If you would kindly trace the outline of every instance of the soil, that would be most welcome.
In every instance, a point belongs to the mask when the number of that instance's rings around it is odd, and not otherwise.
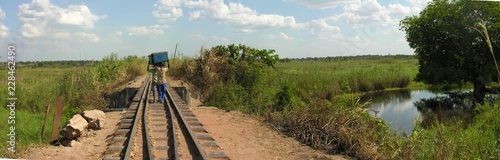
[[[195,94],[191,94],[189,103],[193,112],[196,116],[204,125],[206,130],[213,136],[216,141],[224,150],[227,155],[233,159],[237,160],[244,159],[340,159],[349,159],[348,157],[337,155],[330,155],[312,148],[301,143],[290,137],[284,135],[263,122],[260,118],[234,111],[229,112],[212,107],[201,106],[201,103]],[[114,111],[110,112],[106,112],[105,129],[89,132],[89,136],[80,137],[78,142],[74,142],[73,147],[53,146],[45,146],[32,148],[18,158],[33,159],[58,159],[62,160],[71,159],[103,159],[102,155],[107,149],[107,142],[118,126],[123,111]],[[145,76],[141,76],[124,85],[136,86],[139,87]],[[181,86],[182,81],[175,81],[168,77],[167,80],[171,86]],[[184,87],[187,84],[183,83]]]

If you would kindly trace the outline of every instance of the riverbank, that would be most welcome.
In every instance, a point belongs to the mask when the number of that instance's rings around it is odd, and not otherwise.
[[[201,51],[203,58],[185,59],[177,62],[171,73],[179,79],[188,80],[199,91],[203,98],[203,102],[228,111],[234,110],[252,114],[263,118],[281,132],[300,141],[305,144],[325,151],[332,154],[342,154],[361,159],[392,159],[425,157],[448,152],[444,150],[439,150],[422,155],[416,154],[422,152],[423,148],[411,147],[426,139],[414,138],[394,133],[390,131],[386,123],[380,119],[372,117],[367,108],[369,104],[360,100],[362,93],[397,88],[423,87],[412,81],[418,72],[418,62],[416,58],[409,56],[396,57],[386,56],[348,57],[328,58],[313,60],[286,60],[282,63],[276,63],[274,69],[267,68],[265,64],[229,61],[227,56],[218,57],[213,54],[216,50]],[[418,136],[420,123],[415,123],[417,131],[406,135]],[[429,130],[436,130],[430,125]],[[460,151],[450,152],[455,155]]]

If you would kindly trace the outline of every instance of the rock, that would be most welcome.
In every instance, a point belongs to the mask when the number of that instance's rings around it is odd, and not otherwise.
[[[98,130],[103,128],[104,126],[105,114],[103,111],[99,110],[93,110],[89,111],[84,111],[82,115],[87,121],[89,124],[88,128]]]
[[[88,126],[88,122],[80,115],[74,115],[67,123],[65,127],[59,132],[62,136],[68,139],[72,140],[83,134],[86,130]]]

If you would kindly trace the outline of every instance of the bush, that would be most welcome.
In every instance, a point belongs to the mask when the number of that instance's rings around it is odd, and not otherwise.
[[[248,96],[246,89],[243,86],[235,84],[233,85],[220,86],[216,88],[215,88],[210,98],[209,105],[217,106],[222,109],[231,110],[239,110],[248,104],[245,104],[246,100],[245,100]]]
[[[124,66],[123,61],[119,60],[117,53],[111,53],[111,55],[107,56],[104,57],[102,61],[98,63],[97,68],[98,78],[99,82],[106,84],[111,81],[121,78],[125,73],[123,72],[124,68]]]
[[[274,53],[274,50],[261,50],[252,48],[242,45],[233,45],[223,46],[221,45],[213,47],[209,50],[201,49],[199,58],[191,60],[183,60],[179,67],[173,67],[171,75],[190,82],[192,86],[200,91],[204,102],[221,108],[236,109],[252,113],[263,113],[271,107],[274,101],[274,96],[268,96],[276,93],[274,85],[278,81],[269,81],[266,77],[271,75],[275,76],[272,69],[278,58]],[[230,107],[232,105],[238,107]]]

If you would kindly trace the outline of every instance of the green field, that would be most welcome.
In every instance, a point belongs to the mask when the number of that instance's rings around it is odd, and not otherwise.
[[[412,56],[392,56],[388,57],[382,56],[362,56],[358,57],[343,57],[315,60],[294,60],[287,62],[279,63],[276,68],[283,79],[299,88],[310,95],[319,95],[330,94],[337,95],[345,93],[358,92],[365,92],[388,89],[401,88],[420,88],[424,86],[420,83],[414,82],[413,79],[416,75],[418,70],[418,61]]]
[[[15,127],[16,152],[21,152],[28,147],[40,144],[41,140],[41,133],[45,115],[44,112],[47,105],[54,107],[57,99],[60,80],[64,73],[72,69],[69,68],[41,68],[37,69],[25,68],[18,68],[15,70],[16,84],[15,96],[17,99],[15,109],[15,123],[11,124],[7,123],[11,110],[7,107],[0,107],[0,115],[2,115],[4,123],[0,123],[0,128],[6,128],[1,130],[0,131],[0,135],[5,135],[9,134],[11,125]],[[12,157],[15,155],[6,149],[11,146],[7,142],[10,137],[7,136],[0,136],[0,141],[5,143],[0,148],[2,152],[0,152],[0,157]],[[4,106],[7,105],[6,99],[8,96],[8,89],[1,89],[0,98]],[[45,139],[48,141],[52,126],[52,121],[53,117],[49,117],[49,122],[46,131]],[[64,115],[63,120],[64,121],[68,120],[69,113]],[[2,74],[2,80],[7,80],[7,74]],[[2,83],[1,88],[7,88],[7,83]],[[70,106],[65,106],[67,113]],[[7,70],[3,70],[2,71],[7,72]]]
[[[147,62],[145,58],[140,58],[133,56],[120,59],[115,54],[111,54],[95,65],[69,66],[53,66],[38,68],[32,68],[28,65],[18,66],[15,71],[15,81],[16,85],[15,96],[17,98],[15,108],[15,123],[9,124],[8,122],[11,111],[8,107],[0,107],[0,113],[3,123],[0,123],[0,135],[7,135],[11,132],[10,127],[15,127],[15,149],[16,153],[9,151],[10,144],[7,142],[11,136],[0,136],[0,141],[4,144],[0,146],[0,157],[15,157],[24,152],[30,147],[41,145],[48,145],[49,138],[52,128],[53,114],[58,96],[63,97],[64,103],[63,115],[61,119],[61,126],[75,114],[79,113],[87,109],[102,108],[107,107],[107,102],[106,95],[110,94],[114,86],[135,77],[146,73],[145,69]],[[5,72],[0,77],[3,82],[0,86],[5,89],[0,90],[0,101],[2,105],[7,106],[7,97],[9,97],[7,87],[7,70],[3,66],[0,71]],[[47,127],[45,137],[45,143],[41,143],[41,138],[42,128],[45,116],[45,109],[48,104],[51,108],[51,113],[48,119]]]
[[[237,63],[224,55],[218,54],[217,48],[203,52],[202,58],[190,59],[184,59],[174,66],[170,74],[180,79],[190,81],[204,96],[204,103],[228,110],[237,110],[247,113],[259,115],[265,118],[270,125],[284,133],[314,148],[323,150],[333,154],[342,154],[361,159],[498,159],[500,155],[500,117],[491,115],[500,115],[499,102],[476,107],[473,121],[469,123],[460,120],[451,122],[442,123],[438,121],[434,122],[427,128],[421,129],[418,121],[416,129],[411,135],[401,135],[390,131],[387,125],[380,119],[370,116],[366,110],[367,104],[359,102],[359,96],[367,92],[382,90],[393,90],[401,88],[410,89],[426,89],[430,87],[414,80],[419,68],[418,60],[412,56],[367,56],[301,59],[283,59],[276,63],[273,68],[263,63],[257,63],[253,61],[241,61]]]

